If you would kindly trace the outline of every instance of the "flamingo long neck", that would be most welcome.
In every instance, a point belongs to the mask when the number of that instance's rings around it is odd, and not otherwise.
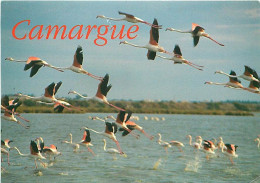
[[[126,19],[124,18],[118,18],[104,17],[99,17],[101,18],[109,20],[118,21],[122,21]]]
[[[228,83],[222,83],[212,82],[207,84],[216,85],[226,85]]]
[[[86,97],[79,93],[75,91],[74,90],[74,94],[75,94],[81,97],[81,98],[88,99],[89,100],[94,98],[92,97]]]
[[[143,48],[148,48],[145,46],[136,45],[128,42],[124,44],[127,44],[134,47]]]
[[[72,133],[70,136],[70,142],[72,145]]]
[[[89,128],[88,129],[98,134],[103,134],[103,132],[99,132]]]
[[[168,60],[172,60],[173,59],[169,58],[159,55],[155,55],[157,56],[164,59]]]
[[[189,144],[192,145],[192,138],[193,137],[189,136]]]
[[[20,62],[27,62],[27,60],[23,61],[25,60],[11,60],[9,61]]]
[[[226,75],[226,76],[234,78],[238,77],[239,76],[231,75],[227,74],[227,73],[222,72],[218,74],[220,74]]]
[[[106,151],[106,141],[104,139],[104,151]]]
[[[161,134],[158,134],[159,137],[158,142],[162,142],[161,138]]]
[[[175,31],[175,32],[184,33],[191,33],[191,31],[184,31],[176,29],[171,28],[167,28],[166,30]]]
[[[17,150],[18,154],[22,156],[29,156],[29,154],[22,154],[18,148],[16,147],[12,147]]]
[[[100,121],[105,122],[105,120],[98,117],[95,118]]]

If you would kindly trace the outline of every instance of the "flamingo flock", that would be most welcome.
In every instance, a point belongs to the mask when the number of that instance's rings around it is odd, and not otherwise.
[[[129,138],[129,134],[139,140],[140,135],[134,132],[139,131],[152,142],[155,137],[147,133],[146,130],[131,119],[132,112],[112,104],[108,101],[107,96],[113,85],[109,83],[109,73],[102,77],[93,74],[83,69],[83,48],[78,46],[73,57],[73,64],[69,67],[56,67],[37,57],[31,56],[26,60],[16,60],[9,56],[5,60],[12,62],[25,62],[24,71],[31,69],[30,77],[34,77],[42,66],[45,66],[56,70],[63,73],[66,69],[77,73],[86,75],[98,81],[96,96],[90,97],[86,97],[74,90],[70,90],[67,94],[74,94],[86,100],[95,100],[109,106],[118,111],[117,117],[110,115],[103,118],[95,117],[91,119],[102,121],[103,125],[104,131],[100,132],[86,126],[81,127],[80,130],[84,130],[82,139],[76,143],[72,141],[72,135],[71,133],[66,137],[70,136],[70,140],[63,140],[62,143],[71,146],[74,152],[78,152],[81,146],[85,147],[93,156],[97,156],[92,149],[93,145],[90,133],[95,133],[113,141],[117,148],[106,148],[107,140],[103,139],[104,144],[103,148],[105,152],[113,154],[125,154],[122,149],[116,133],[122,132],[121,138]],[[103,15],[99,15],[95,18],[105,19],[115,21],[126,21],[132,23],[141,23],[150,26],[149,41],[147,44],[142,46],[133,44],[126,41],[122,41],[118,44],[125,44],[139,48],[144,48],[148,50],[147,55],[147,60],[154,60],[158,57],[164,59],[173,61],[174,64],[183,64],[188,65],[198,70],[203,71],[203,66],[195,64],[183,58],[179,44],[176,44],[172,53],[168,51],[159,45],[159,30],[163,28],[155,17],[152,24],[130,14],[118,11],[119,15],[124,15],[125,17],[119,19],[107,17]],[[30,122],[15,111],[22,104],[21,100],[33,100],[39,103],[47,105],[53,105],[54,109],[61,113],[65,109],[70,110],[74,109],[80,111],[81,109],[63,100],[57,99],[55,95],[63,83],[61,81],[57,83],[53,82],[44,89],[44,95],[37,97],[22,94],[20,93],[15,95],[19,98],[10,101],[8,96],[2,97],[2,101],[1,108],[4,112],[3,119],[9,121],[15,122],[27,129],[30,128],[15,118],[20,118],[27,122]],[[47,157],[55,157],[63,155],[53,143],[48,146],[44,146],[43,138],[40,137],[28,143],[30,153],[24,154],[16,147],[10,147],[9,143],[13,141],[7,139],[1,142],[1,153],[8,155],[8,164],[10,164],[9,159],[9,150],[15,149],[20,156],[24,156],[33,157],[36,169],[38,168],[37,159],[45,168],[46,164],[41,160],[46,160]],[[256,71],[248,66],[245,66],[245,72],[241,75],[237,76],[233,70],[228,74],[221,71],[216,71],[216,73],[228,76],[230,80],[226,83],[206,82],[204,84],[217,85],[222,85],[226,87],[248,91],[253,93],[260,94],[259,87],[259,79]],[[219,142],[215,143],[210,140],[202,139],[200,135],[195,138],[195,142],[192,143],[192,136],[187,134],[188,142],[188,146],[200,151],[206,152],[206,158],[209,159],[211,155],[214,155],[216,149],[220,149],[222,153],[228,156],[232,164],[234,164],[233,158],[237,158],[236,150],[238,146],[234,144],[225,144],[221,136]],[[221,46],[225,46],[215,40],[204,31],[206,30],[197,24],[193,23],[191,31],[183,31],[172,28],[167,28],[166,31],[170,31],[184,33],[190,33],[193,38],[193,44],[195,48],[198,45],[200,37],[205,37],[211,40]],[[157,133],[158,138],[157,142],[159,146],[163,147],[168,155],[168,149],[175,147],[182,153],[186,147],[182,142],[176,140],[164,141],[161,133]],[[238,78],[241,78],[250,82],[249,86],[245,89]],[[168,58],[156,53],[172,55],[172,58]],[[259,137],[254,141],[258,142],[259,149]],[[162,118],[163,122],[166,119]]]

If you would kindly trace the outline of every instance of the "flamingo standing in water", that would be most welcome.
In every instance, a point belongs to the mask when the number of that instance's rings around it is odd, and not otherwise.
[[[74,58],[72,66],[64,68],[62,68],[60,69],[66,70],[70,70],[77,73],[85,74],[95,79],[102,81],[103,78],[98,76],[96,76],[88,72],[82,68],[83,58],[83,54],[82,47],[80,46],[78,46],[76,51],[74,55]]]
[[[112,86],[111,84],[109,85],[108,86],[109,76],[110,75],[106,74],[102,81],[99,83],[96,95],[93,97],[86,97],[75,91],[69,91],[68,94],[75,94],[81,97],[82,98],[89,100],[93,99],[99,102],[101,102],[111,106],[117,109],[118,110],[125,110],[123,109],[122,109],[108,102],[107,97],[106,99],[107,94],[111,88]]]
[[[220,74],[226,75],[226,76],[235,78],[238,77],[248,81],[255,81],[260,82],[258,76],[257,72],[253,69],[248,66],[245,65],[244,67],[245,67],[244,73],[241,75],[235,76],[231,74],[228,74],[222,71],[216,71],[215,74],[217,73]]]
[[[105,122],[106,128],[105,126],[105,131],[103,132],[99,132],[94,130],[87,127],[82,127],[82,129],[85,129],[90,130],[96,133],[104,136],[109,138],[115,142],[117,146],[118,150],[121,153],[119,154],[123,154],[122,150],[121,149],[120,145],[116,138],[115,134],[117,131],[117,125],[114,123]]]
[[[70,139],[70,141],[64,140],[66,141],[62,141],[62,143],[65,143],[71,145],[71,147],[72,147],[74,152],[78,152],[77,151],[80,147],[80,145],[76,143],[73,143],[72,140],[72,135],[73,134],[69,133]]]
[[[260,146],[260,140],[257,136],[257,138],[253,140],[256,142],[257,142],[257,146],[259,150]]]
[[[200,66],[195,64],[188,61],[182,57],[181,49],[180,49],[179,45],[175,45],[175,47],[173,51],[174,54],[175,55],[171,58],[164,57],[160,55],[156,55],[159,57],[165,59],[174,61],[174,64],[186,64],[194,68],[202,71],[202,69],[200,69],[204,66]]]
[[[168,152],[168,148],[172,147],[171,144],[165,141],[161,140],[161,138],[162,138],[160,133],[157,134],[159,138],[158,137],[158,141],[157,141],[159,145],[161,145],[165,150],[167,154]]]
[[[52,68],[61,72],[64,72],[61,68],[53,66],[49,64],[45,61],[41,59],[38,57],[29,57],[26,61],[20,60],[16,60],[10,57],[9,57],[4,60],[7,60],[17,62],[26,62],[26,64],[24,68],[25,71],[31,68],[30,77],[33,77],[38,71],[42,66],[46,66],[47,67]]]
[[[156,56],[156,52],[160,52],[165,53],[172,55],[170,52],[166,51],[163,47],[159,46],[158,42],[159,40],[159,32],[158,28],[151,27],[150,34],[150,39],[148,44],[144,46],[141,46],[130,43],[126,41],[123,41],[119,43],[122,44],[128,44],[128,45],[140,48],[144,48],[148,49],[148,51],[147,56],[148,60],[154,60]],[[158,25],[157,19],[154,19],[153,23],[154,25]]]
[[[189,31],[183,31],[172,28],[167,28],[166,31],[169,30],[169,31],[173,31],[183,33],[190,33],[192,35],[193,39],[194,47],[197,46],[198,42],[199,42],[199,38],[202,36],[208,38],[221,46],[225,46],[224,45],[218,42],[209,36],[209,34],[205,33],[205,29],[198,25],[199,24],[193,23],[192,24],[192,29]]]
[[[229,82],[225,83],[208,82],[203,83],[205,84],[216,85],[224,85],[226,87],[240,89],[244,89],[244,87],[242,85],[240,80],[236,77],[229,77]],[[235,76],[236,76],[236,74],[233,70],[232,72],[231,70],[230,75]]]
[[[91,148],[88,146],[93,146],[93,144],[91,142],[90,132],[89,130],[85,128],[81,128],[81,130],[84,129],[84,131],[82,139],[78,144],[84,146],[88,149],[88,151],[92,153],[93,156],[95,156],[95,154]]]
[[[139,18],[134,16],[134,15],[129,14],[118,11],[119,14],[121,15],[125,15],[125,17],[117,19],[115,18],[106,17],[103,15],[99,15],[95,18],[99,18],[106,19],[116,21],[126,21],[132,23],[143,23],[155,28],[161,28],[161,26],[154,24],[149,23]]]
[[[181,147],[184,147],[184,144],[182,142],[176,141],[171,141],[168,143],[172,146],[174,146],[178,148],[180,152],[184,152],[183,151]]]
[[[9,153],[7,149],[6,151],[6,149],[1,147],[1,162],[3,162],[3,158],[2,154],[8,155],[7,156],[7,160],[9,166],[10,164],[9,157]]]
[[[15,118],[14,114],[18,114],[16,115],[27,122],[29,122],[29,120],[27,120],[19,115],[19,114],[15,112],[17,108],[21,105],[21,101],[20,103],[19,100],[20,99],[10,100],[10,102],[8,96],[4,96],[6,97],[2,98],[2,104],[4,111],[4,116],[3,114],[2,118],[8,121],[12,121],[15,122],[20,125],[27,129],[30,127],[25,125],[20,121]]]
[[[144,131],[143,127],[140,126],[135,123],[136,122],[130,121],[126,121],[128,122],[125,122],[127,128],[131,130],[131,131],[136,129],[137,130],[144,134],[145,136],[151,140],[153,140],[154,136],[152,136],[148,134]],[[122,136],[125,136],[129,134],[129,132],[123,128],[119,128],[119,131],[123,131],[122,134]]]
[[[226,150],[225,149],[224,154],[228,156],[230,160],[231,163],[234,164],[234,162],[232,158],[235,157],[236,158],[239,156],[236,154],[236,150],[238,146],[233,144],[225,144]]]
[[[104,139],[103,138],[104,146],[103,148],[105,152],[115,155],[116,154],[120,154],[120,153],[117,149],[113,148],[106,148],[106,140]]]
[[[187,135],[186,138],[189,138],[189,145],[196,149],[200,149],[202,147],[201,143],[202,145],[202,139],[198,137],[200,137],[201,136],[196,137],[196,140],[200,141],[198,142],[193,142],[192,144],[192,136],[191,135]]]
[[[74,109],[78,110],[82,110],[72,105],[67,102],[60,100],[56,99],[55,96],[55,95],[62,84],[62,82],[61,81],[56,84],[54,82],[49,85],[45,88],[45,92],[43,96],[37,97],[33,97],[28,95],[20,94],[21,93],[17,94],[17,95],[23,98],[30,99],[38,102],[39,103],[47,104],[52,105],[52,104],[55,105],[57,104],[69,110],[71,110],[69,107],[74,108]]]

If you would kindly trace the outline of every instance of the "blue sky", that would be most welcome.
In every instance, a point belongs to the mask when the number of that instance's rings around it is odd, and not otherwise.
[[[260,50],[260,9],[259,2],[255,1],[226,2],[222,1],[216,2],[199,2],[147,1],[141,2],[121,1],[111,2],[107,1],[51,2],[1,1],[1,94],[14,94],[19,92],[27,94],[42,95],[46,86],[53,82],[64,82],[57,94],[58,97],[67,97],[70,89],[92,96],[96,93],[98,82],[90,77],[68,71],[61,73],[49,68],[42,68],[33,78],[29,78],[29,71],[23,71],[24,64],[4,61],[5,57],[12,57],[18,59],[25,60],[30,56],[39,57],[53,65],[63,67],[67,67],[72,64],[73,56],[78,45],[82,45],[84,54],[83,68],[96,75],[103,77],[106,73],[110,73],[110,82],[113,86],[108,95],[108,99],[123,99],[142,100],[146,99],[157,100],[198,101],[212,100],[216,101],[227,100],[260,101],[259,95],[217,86],[204,85],[204,81],[227,82],[228,78],[222,75],[214,75],[215,70],[220,70],[229,73],[232,68],[238,75],[243,73],[245,64],[252,67],[260,74],[259,54]],[[117,25],[118,29],[123,25],[128,28],[134,24],[126,22],[115,22],[102,19],[96,19],[97,14],[120,19],[119,10],[136,16],[151,23],[155,17],[163,28],[160,32],[159,44],[169,51],[173,50],[175,43],[180,45],[184,58],[197,64],[206,66],[202,72],[185,65],[175,65],[169,61],[158,58],[152,61],[146,59],[147,50],[131,47],[127,45],[119,45],[120,39],[110,40],[111,31],[105,36],[108,40],[107,46],[96,46],[93,42],[97,35],[95,31],[90,34],[90,39],[67,39],[15,40],[12,35],[12,29],[15,24],[23,20],[31,20],[31,26],[24,25],[19,27],[18,34],[22,35],[29,32],[34,25],[44,25],[44,29],[49,25],[66,25],[68,30],[77,25],[112,25]],[[194,48],[191,36],[174,32],[164,31],[167,27],[171,27],[183,30],[191,30],[191,23],[197,23],[216,40],[226,46],[222,47],[205,38],[201,38],[198,46]],[[122,39],[140,45],[148,44],[150,26],[139,24],[139,30],[134,40]],[[248,86],[249,82],[242,80],[243,86]]]

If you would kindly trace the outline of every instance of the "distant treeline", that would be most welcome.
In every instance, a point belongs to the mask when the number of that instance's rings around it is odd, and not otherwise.
[[[134,113],[142,113],[165,114],[195,114],[218,115],[242,115],[240,116],[249,115],[253,115],[254,112],[260,112],[260,102],[240,102],[235,101],[229,102],[186,102],[164,101],[139,101],[111,100],[110,102],[115,105],[122,108],[132,111]],[[73,99],[69,98],[65,98],[64,100],[75,106],[79,107],[84,111],[80,112],[75,110],[71,110],[64,109],[63,113],[108,113],[117,112],[117,110],[107,105],[103,104],[93,100],[85,101],[77,98]],[[23,100],[23,104],[18,108],[18,112],[23,113],[54,113],[53,106],[41,104],[31,100]]]

